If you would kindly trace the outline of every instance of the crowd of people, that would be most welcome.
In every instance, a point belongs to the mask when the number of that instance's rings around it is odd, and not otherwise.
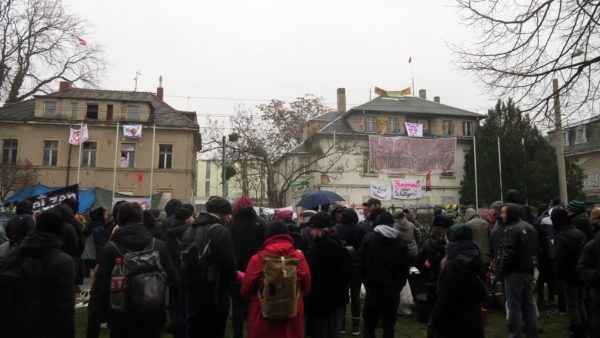
[[[301,212],[297,220],[291,210],[277,210],[271,220],[258,213],[249,197],[242,197],[233,205],[223,197],[211,197],[206,204],[206,212],[197,212],[194,206],[174,199],[167,203],[164,218],[155,210],[143,211],[138,204],[119,201],[110,211],[101,207],[90,212],[87,220],[79,214],[77,202],[73,199],[33,217],[30,201],[17,202],[15,215],[2,230],[8,239],[8,249],[0,252],[0,316],[2,337],[44,337],[71,338],[75,336],[75,297],[85,278],[91,278],[86,334],[87,338],[97,338],[106,324],[112,337],[158,338],[166,330],[176,338],[224,337],[229,318],[235,338],[284,337],[336,338],[347,331],[354,336],[375,337],[376,328],[381,327],[384,338],[394,337],[403,289],[412,289],[421,320],[428,323],[428,337],[484,337],[482,306],[499,294],[505,307],[508,337],[538,337],[540,330],[537,320],[540,311],[557,311],[568,315],[572,337],[600,337],[600,207],[587,213],[584,202],[574,200],[564,204],[557,200],[534,209],[521,203],[518,192],[510,190],[505,200],[492,203],[489,210],[437,208],[429,225],[420,222],[414,209],[385,209],[380,201],[373,198],[363,203],[364,221],[360,221],[356,210],[339,205],[324,205]],[[351,321],[345,321],[349,306]]]

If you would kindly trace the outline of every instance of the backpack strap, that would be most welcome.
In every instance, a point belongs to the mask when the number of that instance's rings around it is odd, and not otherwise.
[[[114,241],[110,241],[109,243],[115,250],[116,248],[116,250],[121,257],[124,257],[124,254],[119,247]],[[128,252],[129,252],[129,250],[125,250]]]

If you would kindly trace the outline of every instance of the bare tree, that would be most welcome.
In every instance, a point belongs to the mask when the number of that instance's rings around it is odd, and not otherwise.
[[[568,116],[585,108],[592,112],[592,105],[599,96],[600,42],[599,26],[600,22],[600,2],[589,0],[516,0],[512,1],[492,0],[455,0],[465,25],[478,34],[477,40],[467,45],[451,45],[459,64],[464,70],[473,71],[498,97],[513,97],[516,103],[526,112],[531,111],[534,120],[545,117],[551,120],[550,115],[553,93],[552,80],[556,78],[560,83],[559,91]]]
[[[9,193],[14,192],[25,186],[30,185],[36,182],[38,175],[38,170],[30,165],[18,163],[12,164],[8,161],[4,161],[0,163],[0,201],[3,201],[7,197]]]
[[[78,81],[88,85],[95,86],[98,80],[98,76],[105,66],[104,56],[101,47],[87,42],[83,38],[87,33],[87,23],[64,6],[61,0],[0,0],[0,101],[19,102],[39,92],[49,92],[51,83],[59,79],[74,82]]]

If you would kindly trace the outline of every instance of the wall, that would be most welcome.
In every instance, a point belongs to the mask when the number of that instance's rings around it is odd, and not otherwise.
[[[45,101],[53,101],[57,102],[57,109],[58,115],[54,118],[68,120],[72,119],[72,110],[71,103],[77,103],[77,118],[72,120],[85,120],[87,109],[87,104],[98,104],[98,121],[107,121],[107,106],[112,103],[113,107],[113,121],[127,121],[127,110],[129,105],[135,105],[139,106],[139,114],[140,118],[139,122],[147,122],[149,118],[151,110],[151,105],[147,102],[127,102],[115,101],[93,100],[71,99],[49,98],[41,98],[36,99],[35,108],[35,118],[42,118],[49,117],[44,114]]]

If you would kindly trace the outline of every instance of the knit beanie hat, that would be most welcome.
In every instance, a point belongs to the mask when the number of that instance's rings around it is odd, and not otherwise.
[[[232,206],[230,202],[226,199],[221,197],[212,197],[207,201],[206,205],[206,209],[208,213],[221,214],[231,214],[232,212]]]
[[[44,232],[51,233],[55,235],[60,235],[64,223],[62,217],[57,211],[53,210],[49,210],[43,212],[36,217],[36,230]]]
[[[469,227],[463,224],[455,224],[450,227],[448,231],[448,238],[450,242],[453,242],[469,240],[473,240],[473,236],[472,231]]]
[[[284,222],[292,222],[293,218],[293,211],[289,210],[276,210],[274,216],[276,220]]]
[[[585,204],[583,201],[577,200],[570,200],[566,208],[568,210],[576,214],[579,214],[585,212]]]
[[[188,208],[182,207],[178,209],[175,214],[175,219],[177,220],[184,221],[186,220],[193,215],[193,212]]]
[[[393,217],[395,219],[403,219],[405,216],[403,211],[404,210],[400,208],[395,211],[394,210]]]
[[[434,217],[432,225],[442,227],[446,229],[452,226],[453,224],[453,222],[451,218],[447,216],[443,215],[439,215]]]
[[[265,233],[265,238],[267,238],[280,234],[287,234],[288,232],[288,228],[286,224],[280,221],[274,221],[266,226]]]
[[[376,225],[386,225],[390,226],[394,224],[394,217],[389,212],[385,211],[381,213],[376,217],[375,222]]]
[[[321,229],[330,227],[332,226],[331,221],[331,216],[326,212],[319,212],[310,217],[309,223],[310,227],[315,228]]]

